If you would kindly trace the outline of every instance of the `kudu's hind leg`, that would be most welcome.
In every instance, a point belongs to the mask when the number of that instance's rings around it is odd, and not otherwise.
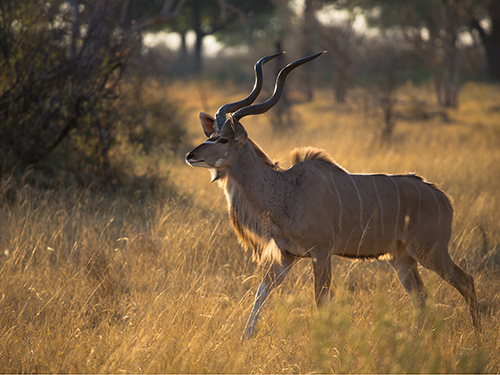
[[[480,331],[481,327],[478,306],[473,277],[465,272],[457,265],[453,262],[446,248],[445,251],[437,251],[433,249],[427,256],[423,256],[419,261],[421,265],[435,272],[444,280],[460,292],[468,304],[473,324]]]
[[[265,301],[270,294],[272,290],[282,282],[289,272],[295,260],[296,259],[283,252],[282,259],[282,265],[275,261],[272,264],[258,288],[253,306],[244,331],[243,338],[247,339],[252,337],[254,333],[256,324],[263,305]]]
[[[413,303],[420,311],[421,314],[425,308],[426,296],[425,288],[419,273],[417,261],[407,253],[404,244],[398,244],[397,252],[393,255],[393,259],[389,262],[394,269],[403,287],[411,298]]]
[[[465,272],[457,265],[453,261],[448,254],[446,254],[444,266],[434,271],[442,278],[459,291],[468,304],[473,324],[479,331],[481,328],[478,306],[473,277]]]
[[[419,273],[417,261],[409,255],[404,244],[398,243],[396,252],[390,262],[391,266],[394,268],[399,280],[407,293],[410,297],[416,309],[417,309],[416,324],[417,331],[420,331],[423,326],[424,320],[424,313],[426,298],[427,298],[424,285]]]

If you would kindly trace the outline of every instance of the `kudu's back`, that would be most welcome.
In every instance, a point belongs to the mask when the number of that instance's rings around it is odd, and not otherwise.
[[[397,251],[398,243],[404,243],[414,255],[438,251],[446,251],[451,234],[453,211],[450,201],[444,192],[415,175],[351,174],[340,167],[323,151],[312,148],[295,150],[291,157],[296,164],[289,171],[295,181],[293,185],[297,191],[290,195],[303,195],[298,201],[308,201],[308,207],[295,210],[295,222],[303,221],[304,216],[310,217],[310,227],[304,230],[312,236],[318,236],[324,226],[329,233],[330,247],[335,255],[356,258],[374,258]],[[325,186],[318,188],[312,181],[319,181]],[[315,213],[309,216],[303,210]],[[310,188],[296,188],[300,185]]]

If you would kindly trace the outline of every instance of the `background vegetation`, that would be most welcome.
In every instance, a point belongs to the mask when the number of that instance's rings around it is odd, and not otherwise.
[[[227,1],[218,1],[196,8],[196,1],[165,2],[129,1],[4,1],[0,3],[0,369],[6,373],[156,373],[300,373],[323,372],[419,373],[423,372],[500,373],[499,298],[500,279],[500,89],[490,68],[487,43],[493,43],[498,31],[494,2],[427,2],[414,12],[400,1],[399,15],[413,17],[405,30],[376,1],[294,2],[272,1],[253,13],[248,1],[239,9]],[[240,339],[259,282],[265,270],[253,265],[250,254],[242,250],[228,222],[225,199],[206,171],[187,167],[183,154],[204,139],[198,119],[200,109],[213,114],[220,105],[244,97],[252,85],[252,63],[280,46],[289,52],[276,66],[266,66],[264,96],[270,94],[273,71],[311,49],[330,50],[309,69],[296,70],[288,83],[284,107],[243,121],[251,137],[284,166],[290,166],[289,150],[311,144],[325,149],[350,172],[417,173],[438,184],[454,199],[455,219],[450,251],[453,258],[475,278],[484,332],[474,332],[465,303],[457,292],[432,273],[421,270],[430,296],[423,331],[413,329],[414,308],[387,262],[355,262],[336,258],[334,265],[334,301],[319,312],[313,304],[312,270],[308,261],[302,261],[265,305],[255,338],[244,343]],[[199,25],[201,40],[211,33],[228,47],[218,55],[209,57],[188,44],[176,51],[164,46],[148,49],[141,43],[146,32],[168,29],[183,34]],[[445,49],[448,35],[472,35],[470,44],[453,43],[455,51]],[[353,27],[361,15],[378,28],[361,31]],[[331,21],[321,21],[326,9],[343,10]],[[446,103],[446,88],[457,89],[454,102]],[[192,9],[204,10],[198,24]],[[459,69],[451,63],[459,56]]]
[[[135,194],[96,192],[91,188],[35,189],[23,180],[3,179],[1,190],[1,233],[0,366],[4,372],[189,372],[253,372],[499,372],[499,314],[500,260],[498,251],[500,210],[498,192],[500,171],[499,88],[483,84],[467,84],[461,109],[449,111],[449,123],[437,118],[425,121],[401,121],[390,151],[377,145],[379,112],[367,120],[358,104],[332,105],[328,92],[313,102],[297,106],[294,113],[302,119],[297,129],[276,137],[265,116],[246,120],[249,134],[284,165],[289,164],[287,151],[297,146],[313,144],[327,149],[343,166],[354,172],[416,172],[439,184],[453,197],[456,216],[450,251],[454,259],[475,276],[484,332],[474,332],[465,303],[458,293],[433,274],[422,270],[430,296],[425,328],[418,337],[412,329],[413,306],[386,262],[354,262],[337,259],[334,266],[335,300],[324,310],[316,311],[313,301],[311,264],[304,260],[266,304],[255,339],[243,343],[239,340],[263,269],[256,269],[238,243],[228,223],[225,200],[217,186],[210,184],[207,171],[190,169],[179,155],[163,166],[176,186],[177,194],[168,189],[137,190]],[[194,142],[204,139],[194,109],[200,105],[196,86],[183,84],[178,93],[192,111],[188,111],[189,135]],[[403,89],[410,99],[428,96],[428,89],[409,86]],[[214,100],[227,98],[227,89],[209,87]],[[245,94],[233,89],[230,98]]]

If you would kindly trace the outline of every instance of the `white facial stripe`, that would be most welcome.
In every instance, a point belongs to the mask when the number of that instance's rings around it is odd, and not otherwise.
[[[209,139],[208,139],[204,142],[202,143],[205,144],[213,144],[217,143],[217,141]]]
[[[224,160],[222,158],[218,160],[217,161],[215,164],[216,167],[220,167]]]

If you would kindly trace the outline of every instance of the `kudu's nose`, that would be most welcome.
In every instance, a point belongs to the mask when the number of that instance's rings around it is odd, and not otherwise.
[[[194,156],[192,152],[188,152],[187,154],[186,152],[185,158],[186,162],[189,162],[192,158],[193,160]]]

